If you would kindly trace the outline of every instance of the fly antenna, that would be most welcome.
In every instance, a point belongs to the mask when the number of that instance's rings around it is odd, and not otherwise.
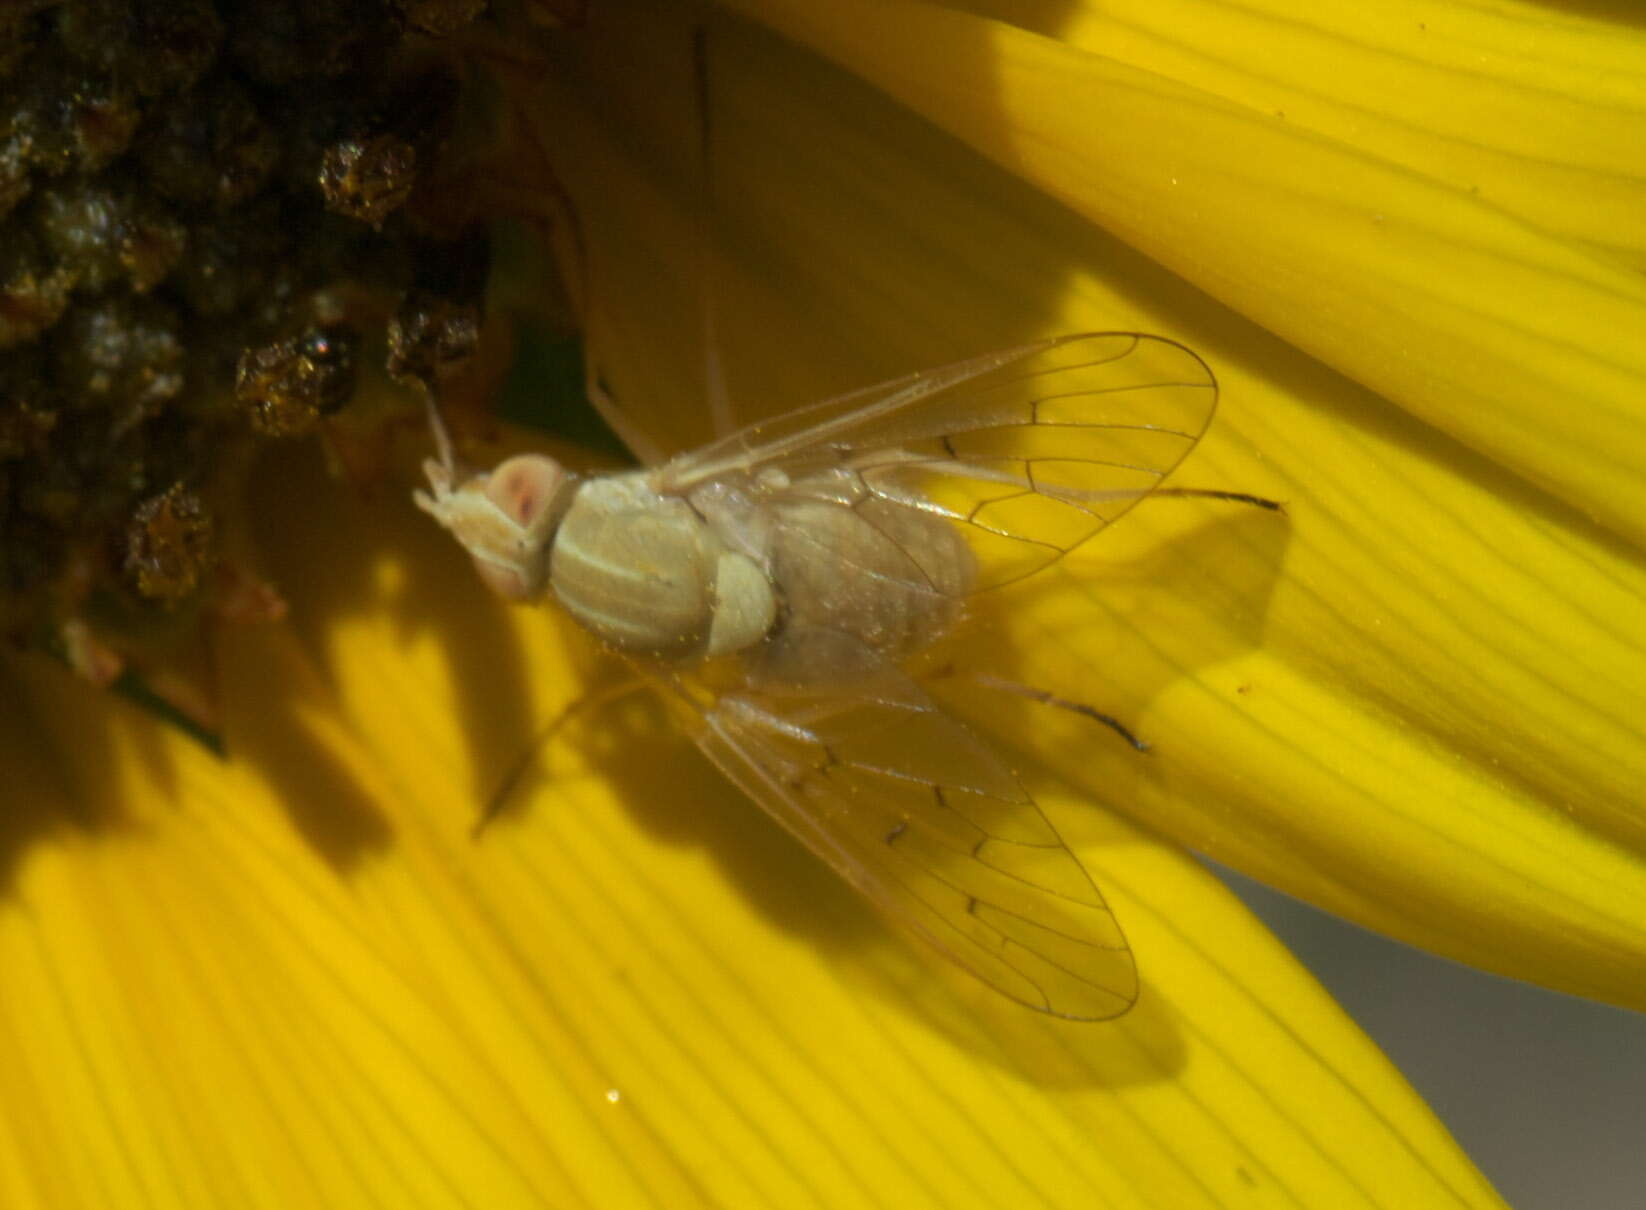
[[[427,383],[421,383],[421,392],[429,425],[435,446],[437,458],[449,475],[455,477],[456,471],[454,448],[450,435],[440,411],[433,391]]]

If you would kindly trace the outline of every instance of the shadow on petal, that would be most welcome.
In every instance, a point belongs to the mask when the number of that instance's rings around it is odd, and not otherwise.
[[[351,742],[331,692],[288,631],[270,627],[236,628],[219,636],[218,650],[225,716],[224,741],[228,760],[249,763],[261,772],[296,829],[330,867],[344,874],[371,853],[387,849],[394,834],[367,757]]]
[[[554,624],[546,611],[512,611],[486,592],[456,544],[412,507],[408,489],[397,484],[368,499],[329,479],[312,450],[281,453],[258,471],[253,489],[252,528],[267,573],[290,593],[292,608],[288,624],[310,665],[317,689],[337,695],[339,707],[392,767],[397,745],[407,741],[403,728],[436,725],[444,716],[466,753],[468,802],[474,812],[490,797],[511,758],[531,745],[539,724],[539,702],[546,689],[574,699],[578,686],[532,685],[535,664],[521,634],[526,627],[551,635]],[[414,648],[428,659],[413,668],[400,662]]]
[[[182,794],[169,744],[195,744],[196,740],[155,725],[142,709],[84,681],[56,661],[35,653],[0,655],[0,683],[11,706],[0,732],[0,767],[5,769],[4,807],[0,809],[0,895],[7,890],[30,845],[65,829],[91,835],[105,830],[140,830],[155,811],[168,809]]]
[[[1544,7],[1557,12],[1634,26],[1646,32],[1646,14],[1639,5],[1627,0],[1533,0],[1532,7]]]

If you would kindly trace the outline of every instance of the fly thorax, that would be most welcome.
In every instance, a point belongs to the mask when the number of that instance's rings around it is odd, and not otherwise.
[[[676,659],[725,654],[752,645],[769,633],[777,613],[773,589],[763,570],[743,553],[727,549],[703,519],[682,499],[657,493],[649,486],[645,472],[591,479],[581,485],[556,534],[550,560],[550,583],[562,604],[576,620],[612,646],[626,652]]]

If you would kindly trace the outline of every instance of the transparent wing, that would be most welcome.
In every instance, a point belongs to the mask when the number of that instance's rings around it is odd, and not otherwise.
[[[996,990],[1031,1008],[1070,1019],[1099,1020],[1123,1014],[1137,996],[1134,960],[1118,924],[1086,872],[1009,768],[961,723],[946,714],[903,672],[861,650],[842,659],[856,670],[850,683],[800,690],[753,686],[712,700],[695,695],[677,678],[679,697],[696,705],[694,739],[727,776],[888,915]]]
[[[740,480],[754,493],[821,496],[857,508],[867,499],[956,521],[977,559],[976,589],[990,588],[1034,573],[1106,527],[1158,486],[1199,442],[1215,411],[1218,387],[1210,370],[1190,349],[1164,338],[1136,333],[1098,333],[1060,337],[916,374],[762,422],[670,462],[658,472],[661,490],[684,494],[713,481]]]

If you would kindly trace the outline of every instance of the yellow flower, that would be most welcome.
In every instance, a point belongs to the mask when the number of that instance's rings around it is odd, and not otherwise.
[[[971,654],[1124,717],[1156,745],[1141,758],[1060,713],[971,698],[977,720],[1023,755],[1042,803],[1109,895],[1144,970],[1140,1004],[1110,1025],[1045,1020],[934,968],[716,776],[640,702],[580,719],[551,744],[505,821],[473,842],[474,812],[542,724],[604,675],[589,644],[549,616],[492,603],[449,540],[401,499],[353,500],[300,457],[264,467],[248,508],[256,558],[292,599],[289,622],[216,635],[228,758],[34,660],[8,657],[0,749],[10,802],[0,835],[0,1202],[8,1206],[933,1206],[1499,1205],[1412,1091],[1284,952],[1176,842],[1185,842],[1380,929],[1493,969],[1639,1006],[1645,892],[1635,795],[1646,754],[1631,728],[1642,677],[1627,381],[1641,382],[1638,210],[1621,203],[1631,123],[1619,81],[1646,61],[1628,31],[1543,13],[1544,54],[1479,7],[1425,5],[1427,28],[1260,26],[1251,6],[1182,5],[1157,32],[1114,16],[1033,31],[919,4],[745,5],[759,25],[720,19],[710,31],[715,293],[732,397],[757,414],[891,373],[1058,330],[1140,327],[1186,340],[1218,369],[1224,410],[1183,482],[1284,497],[1289,518],[1167,500],[1143,508],[1059,574],[1000,601]],[[689,35],[670,7],[604,4],[547,76],[542,129],[584,222],[595,364],[637,431],[668,449],[702,439],[701,359]]]
[[[1646,534],[1646,281],[1646,180],[1633,153],[1645,135],[1646,35],[1601,22],[1554,19],[1542,5],[1488,17],[1450,6],[1315,26],[1218,3],[1036,7],[1032,30],[927,4],[748,2],[734,6],[759,22],[717,25],[710,55],[719,316],[732,397],[758,415],[905,369],[1064,330],[1157,331],[1198,349],[1221,378],[1221,413],[1180,480],[1285,500],[1289,519],[1162,501],[1138,509],[1045,584],[997,608],[1021,678],[1122,715],[1158,745],[1154,761],[1092,743],[1077,721],[1033,712],[1019,739],[1092,794],[1152,828],[1351,919],[1479,967],[1636,1008],[1646,1007],[1646,820],[1639,807],[1646,755],[1637,724],[1646,687],[1646,580],[1636,542]],[[566,123],[571,183],[590,232],[594,350],[618,400],[674,400],[701,375],[687,279],[659,282],[668,183],[649,154],[622,161]],[[658,41],[622,67],[567,65],[559,77],[634,127],[660,77],[666,32],[630,17]],[[704,408],[679,406],[643,418],[669,449],[701,439]],[[838,61],[869,83],[850,88],[784,38]],[[648,137],[666,144],[672,113]]]

